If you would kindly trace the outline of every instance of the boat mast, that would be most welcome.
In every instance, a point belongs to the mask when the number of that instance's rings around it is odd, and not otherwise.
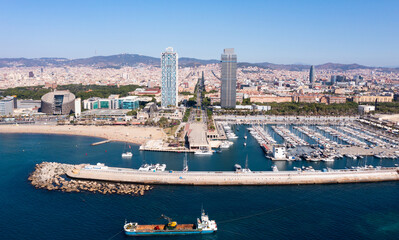
[[[187,152],[186,151],[184,160],[183,165],[183,172],[187,172],[188,170],[187,156]]]

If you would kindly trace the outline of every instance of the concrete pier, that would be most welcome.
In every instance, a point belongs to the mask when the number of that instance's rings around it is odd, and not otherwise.
[[[281,185],[314,184],[351,183],[367,182],[399,181],[399,168],[369,168],[341,170],[330,170],[326,172],[318,171],[284,171],[274,172],[270,171],[260,172],[248,172],[250,173],[228,171],[224,172],[206,172],[200,171],[182,172],[178,171],[162,172],[147,172],[139,171],[134,169],[106,167],[101,169],[87,169],[86,167],[76,166],[76,168],[66,173],[69,177],[77,179],[96,180],[118,182],[149,184],[191,185]]]
[[[94,146],[103,144],[111,142],[113,140],[105,140],[97,142],[91,144],[91,146]]]

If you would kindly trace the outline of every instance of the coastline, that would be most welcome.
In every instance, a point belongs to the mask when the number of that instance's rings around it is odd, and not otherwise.
[[[70,125],[0,125],[0,133],[24,133],[47,134],[70,135],[96,137],[110,140],[115,141],[128,142],[134,144],[142,144],[149,140],[159,140],[165,138],[165,133],[159,128],[154,127],[130,126],[86,126],[76,125],[78,126]]]

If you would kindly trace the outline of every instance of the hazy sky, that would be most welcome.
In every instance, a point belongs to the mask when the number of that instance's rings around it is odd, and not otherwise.
[[[134,53],[158,57],[166,47],[171,46],[182,56],[206,59],[219,59],[223,48],[235,48],[239,61],[257,62],[318,64],[327,62],[354,63],[376,66],[399,66],[399,0],[346,0],[284,1],[280,0],[268,1],[236,1],[232,0],[224,1],[187,0],[183,1],[164,0],[126,1],[111,0],[107,1],[63,1],[59,0],[39,1],[0,0],[0,57],[57,57],[76,58],[89,57],[95,55],[109,55],[123,53]]]

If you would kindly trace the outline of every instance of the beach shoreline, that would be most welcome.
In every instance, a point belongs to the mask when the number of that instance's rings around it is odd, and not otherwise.
[[[10,133],[33,134],[46,134],[69,135],[96,137],[113,141],[128,142],[134,144],[142,144],[149,140],[160,140],[164,138],[165,134],[160,128],[154,127],[132,126],[97,126],[89,125],[91,126],[73,125],[0,125],[0,133]]]

